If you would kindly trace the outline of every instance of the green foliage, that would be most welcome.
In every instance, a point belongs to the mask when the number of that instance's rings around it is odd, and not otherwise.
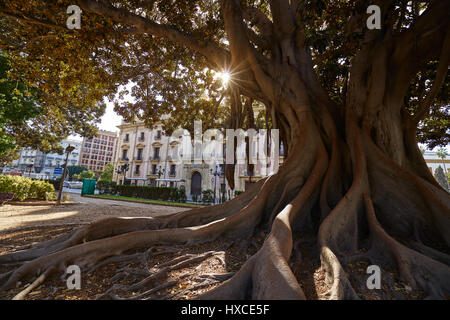
[[[69,179],[71,180],[73,179],[77,180],[79,179],[74,177],[76,174],[78,178],[78,174],[86,170],[88,170],[87,169],[81,166],[68,166],[67,169],[67,171],[69,175]]]
[[[6,164],[17,158],[17,145],[13,130],[14,127],[35,116],[41,111],[35,101],[36,99],[34,91],[29,89],[21,80],[12,78],[9,73],[10,69],[9,59],[6,53],[0,51],[0,164]]]
[[[186,202],[187,199],[185,189],[183,188],[173,188],[170,195],[170,199],[171,201],[180,202]]]
[[[61,178],[57,178],[59,179],[48,180],[49,183],[53,185],[55,190],[59,190],[61,181]]]
[[[243,193],[243,191],[235,190],[234,193],[235,196],[237,196]]]
[[[114,170],[114,164],[110,163],[107,163],[105,166],[104,170],[100,173],[100,181],[112,181],[113,174]]]
[[[39,180],[34,180],[29,178],[18,176],[0,175],[0,192],[14,193],[15,195],[14,200],[25,201],[23,200],[31,199],[48,200],[52,198],[55,194],[55,190],[54,186],[50,183],[45,181]]]
[[[214,194],[213,190],[207,189],[209,190],[203,190],[202,193],[202,202],[206,204],[210,204],[214,202]]]
[[[78,179],[82,181],[85,179],[93,179],[95,175],[96,174],[92,171],[88,170],[86,170],[82,171],[82,172],[78,174]]]
[[[118,195],[127,197],[140,198],[155,200],[160,200],[182,202],[186,202],[186,195],[184,189],[180,189],[167,187],[141,186],[127,185],[118,185],[114,182],[103,181],[99,181],[96,186],[101,194],[107,194]]]
[[[434,174],[437,181],[447,192],[450,192],[448,181],[443,169],[439,164],[439,167],[435,169],[435,174]]]
[[[104,180],[99,180],[96,184],[96,188],[98,189],[100,194],[110,194],[115,195],[116,193],[116,182]]]
[[[442,147],[441,147],[436,151],[436,155],[441,159],[444,160],[447,156],[447,152],[446,148]]]

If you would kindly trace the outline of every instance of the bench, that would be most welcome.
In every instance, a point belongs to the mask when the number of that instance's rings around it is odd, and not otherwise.
[[[0,205],[2,205],[9,201],[10,201],[14,198],[15,194],[13,193],[6,193],[0,192]]]

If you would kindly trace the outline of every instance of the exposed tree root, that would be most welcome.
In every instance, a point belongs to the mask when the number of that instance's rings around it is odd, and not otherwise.
[[[321,265],[329,291],[320,298],[337,299],[359,299],[365,284],[364,279],[349,272],[348,263],[365,261],[396,268],[400,278],[414,290],[423,290],[432,298],[445,298],[450,293],[450,268],[447,242],[449,231],[448,195],[420,178],[412,178],[410,173],[386,160],[355,124],[347,128],[349,153],[347,157],[335,150],[342,141],[331,130],[330,139],[334,141],[327,150],[319,132],[306,125],[303,133],[306,138],[290,148],[290,152],[299,156],[289,158],[279,172],[256,184],[254,188],[242,196],[220,206],[193,210],[159,218],[107,219],[74,231],[64,236],[33,246],[29,249],[0,256],[0,264],[23,263],[16,270],[0,275],[3,293],[37,274],[37,279],[15,297],[23,298],[54,272],[64,272],[67,265],[76,264],[89,273],[112,262],[119,265],[118,273],[111,279],[112,287],[98,298],[116,299],[179,298],[189,291],[216,285],[212,289],[199,296],[198,299],[305,299],[301,278],[296,278],[290,264],[291,255],[301,262],[301,243],[294,246],[293,235],[300,236],[304,230],[316,236]],[[148,258],[163,254],[176,254],[176,249],[170,246],[198,244],[223,238],[236,239],[235,244],[265,229],[269,233],[259,250],[245,262],[235,274],[204,275],[193,278],[194,285],[167,293],[167,289],[178,285],[178,281],[167,278],[170,273],[215,257],[222,264],[227,264],[215,251],[177,256],[157,266],[148,266]],[[337,172],[346,170],[348,162],[352,166],[352,184],[347,188]],[[234,246],[246,254],[248,247],[256,245],[250,241]],[[394,187],[401,191],[392,195],[396,200],[389,204],[387,196]],[[401,294],[381,292],[377,296],[402,298]],[[131,276],[134,284],[126,285],[118,283]],[[128,267],[137,261],[142,267]],[[410,184],[401,183],[401,179],[410,179]],[[127,294],[127,298],[119,296],[116,291]],[[392,275],[385,275],[383,279],[394,279]],[[143,291],[135,295],[128,293]],[[156,295],[164,291],[163,296]]]
[[[52,268],[49,268],[36,279],[36,280],[15,296],[14,296],[12,300],[23,300],[26,296],[29,293],[36,288],[41,285],[52,271]]]

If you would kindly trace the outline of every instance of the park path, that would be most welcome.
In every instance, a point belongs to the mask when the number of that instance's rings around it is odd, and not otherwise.
[[[56,206],[52,205],[32,206],[8,205],[0,206],[0,232],[28,227],[45,226],[55,226],[77,224],[87,224],[100,219],[111,217],[154,217],[182,211],[189,210],[184,208],[164,206],[149,204],[135,203],[82,197],[77,194],[70,194],[70,200],[78,203],[76,204]]]

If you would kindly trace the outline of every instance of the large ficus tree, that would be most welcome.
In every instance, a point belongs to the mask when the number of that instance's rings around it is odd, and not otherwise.
[[[94,265],[111,256],[160,244],[193,244],[224,237],[245,239],[262,230],[266,235],[264,243],[233,277],[204,294],[203,298],[286,298],[303,299],[302,280],[294,275],[306,239],[313,237],[329,287],[328,298],[358,298],[365,283],[358,282],[348,265],[363,258],[384,268],[394,268],[398,276],[413,289],[420,289],[430,297],[443,298],[450,293],[450,197],[435,180],[426,165],[417,144],[418,127],[423,129],[442,115],[444,123],[433,136],[439,145],[448,142],[448,95],[441,88],[448,88],[450,0],[410,1],[233,0],[211,1],[204,0],[152,1],[137,0],[9,1],[3,0],[0,9],[2,16],[2,45],[16,57],[18,66],[29,69],[30,81],[38,84],[42,74],[50,88],[49,101],[59,92],[78,92],[75,98],[87,94],[114,94],[119,84],[131,83],[135,103],[118,102],[115,109],[124,115],[137,116],[151,124],[163,114],[171,114],[172,124],[189,122],[193,110],[206,119],[219,106],[222,94],[226,96],[228,110],[217,111],[228,117],[227,127],[236,127],[255,120],[245,110],[255,101],[264,105],[267,127],[279,130],[287,157],[277,173],[261,180],[240,196],[221,205],[188,211],[158,218],[110,219],[98,222],[55,240],[34,246],[30,250],[0,256],[0,262],[24,261],[17,270],[3,277],[3,290],[9,289],[39,270],[43,277],[67,264]],[[66,8],[75,3],[83,10],[80,30],[68,30]],[[381,8],[381,29],[367,29],[367,7],[373,3]],[[216,84],[210,70],[230,73],[231,79],[225,90]],[[206,90],[211,99],[201,96]],[[420,139],[428,140],[423,132]]]

